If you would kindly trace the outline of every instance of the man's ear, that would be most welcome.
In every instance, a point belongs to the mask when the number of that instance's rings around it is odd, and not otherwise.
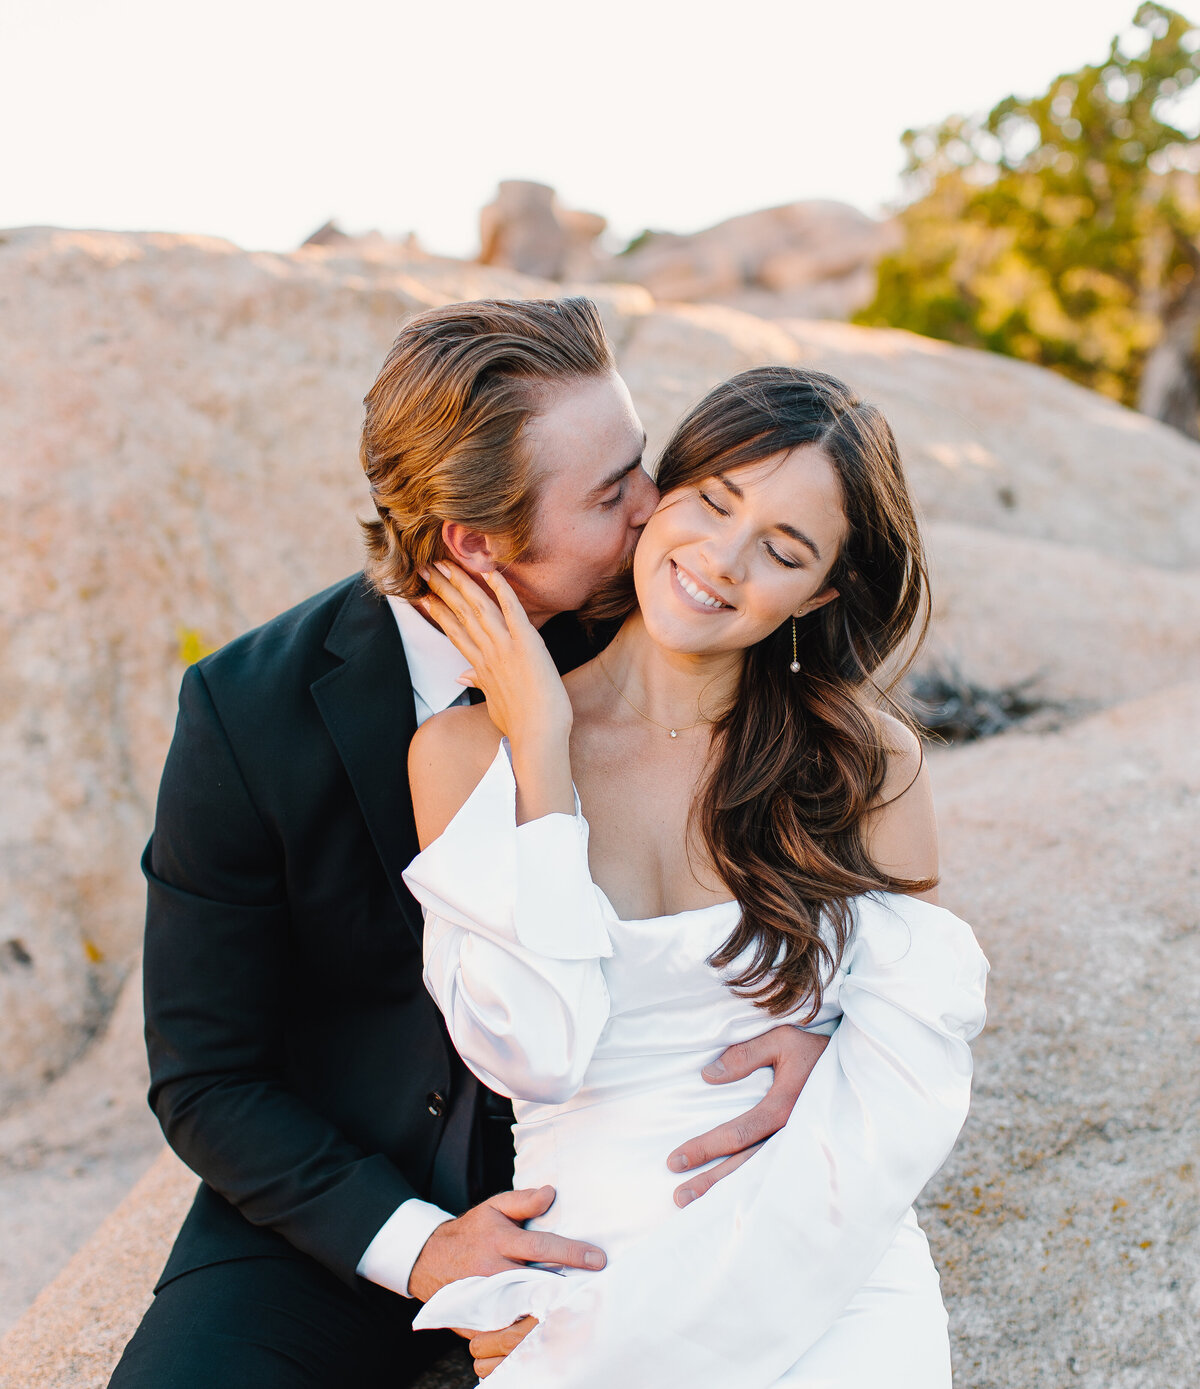
[[[494,537],[456,522],[445,521],[442,526],[442,540],[450,558],[464,569],[475,574],[481,574],[498,569],[504,562],[503,549]]]

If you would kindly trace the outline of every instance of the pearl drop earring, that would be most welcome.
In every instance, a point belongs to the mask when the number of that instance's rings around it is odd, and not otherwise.
[[[789,667],[791,673],[795,674],[799,673],[801,669],[801,665],[798,659],[797,639],[796,616],[792,617],[792,634],[793,658]]]

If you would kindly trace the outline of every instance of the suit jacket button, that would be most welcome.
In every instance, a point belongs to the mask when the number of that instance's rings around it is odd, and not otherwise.
[[[444,1114],[446,1109],[446,1099],[440,1092],[432,1091],[427,1095],[426,1100],[427,1111],[433,1117],[438,1118]]]

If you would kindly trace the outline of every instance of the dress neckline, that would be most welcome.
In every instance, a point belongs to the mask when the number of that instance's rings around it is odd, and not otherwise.
[[[621,918],[604,890],[596,883],[593,876],[592,884],[608,913],[616,923],[623,925],[639,925],[662,921],[673,921],[683,917],[691,916],[739,905],[735,899],[724,899],[695,908],[685,909],[672,913],[661,914],[643,918]]]

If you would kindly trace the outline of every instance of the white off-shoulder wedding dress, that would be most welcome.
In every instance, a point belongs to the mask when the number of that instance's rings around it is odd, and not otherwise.
[[[529,1224],[601,1246],[609,1263],[600,1273],[524,1268],[449,1284],[426,1303],[414,1325],[496,1329],[529,1312],[541,1323],[488,1379],[489,1389],[710,1389],[943,1389],[951,1383],[948,1339],[937,1274],[910,1206],[947,1156],[967,1115],[971,1072],[969,1042],[983,1026],[986,963],[968,926],[948,911],[919,900],[880,893],[856,900],[854,932],[810,1030],[831,1036],[785,1128],[705,1196],[680,1210],[671,1197],[683,1178],[667,1169],[666,1156],[682,1142],[750,1108],[770,1086],[769,1071],[718,1087],[704,1082],[700,1070],[731,1044],[756,1036],[776,1021],[733,992],[706,961],[738,922],[734,901],[644,920],[621,921],[589,873],[586,820],[558,813],[518,827],[507,743],[444,834],[416,858],[404,876],[426,911],[425,976],[463,1059],[483,1082],[515,1102],[516,1187],[555,1186],[558,1196],[546,1216]]]

